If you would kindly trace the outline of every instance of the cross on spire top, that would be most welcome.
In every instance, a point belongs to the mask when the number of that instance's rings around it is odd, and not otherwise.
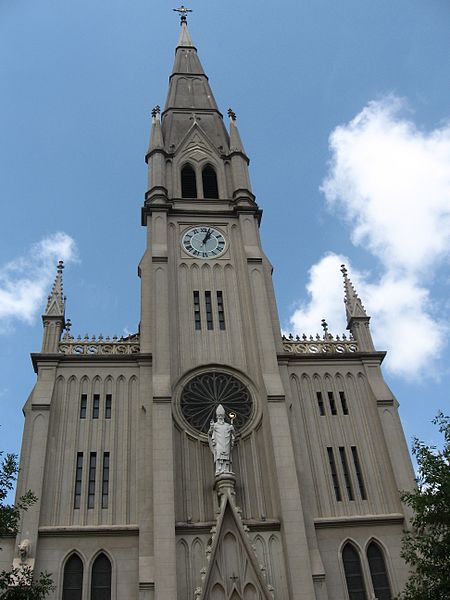
[[[174,8],[173,11],[178,12],[180,15],[181,26],[183,23],[187,23],[187,13],[190,13],[194,10],[186,8],[183,4],[178,8]]]

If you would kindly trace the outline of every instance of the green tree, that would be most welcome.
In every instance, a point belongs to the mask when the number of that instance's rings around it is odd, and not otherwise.
[[[37,500],[36,496],[30,491],[26,492],[15,504],[6,504],[8,494],[13,488],[18,471],[17,457],[12,454],[3,455],[0,451],[0,537],[17,534],[21,511],[25,510]],[[0,571],[0,600],[43,600],[54,587],[49,573],[40,573],[38,577],[34,578],[33,570],[28,565],[20,568],[14,568],[10,571]]]
[[[439,450],[434,446],[428,446],[418,439],[414,440],[412,450],[417,459],[418,469],[417,487],[414,491],[402,493],[402,500],[415,512],[411,521],[412,531],[404,535],[402,546],[402,556],[411,568],[411,575],[405,589],[398,599],[403,600],[450,600],[450,434],[450,417],[440,412],[433,421],[444,436],[443,448]]]

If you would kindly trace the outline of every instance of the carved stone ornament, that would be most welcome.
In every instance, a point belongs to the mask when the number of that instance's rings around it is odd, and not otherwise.
[[[237,378],[227,373],[221,372],[208,372],[199,375],[188,381],[182,392],[180,400],[180,410],[185,420],[197,431],[208,434],[210,424],[214,419],[218,406],[222,405],[226,415],[233,414],[235,431],[239,431],[246,425],[253,413],[253,402],[248,388]]]

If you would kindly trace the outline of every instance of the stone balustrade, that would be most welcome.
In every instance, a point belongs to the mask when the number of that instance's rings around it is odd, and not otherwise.
[[[66,355],[125,355],[136,354],[140,352],[140,341],[139,334],[135,334],[128,336],[118,338],[116,335],[111,338],[108,336],[104,337],[100,334],[97,338],[95,335],[91,337],[87,335],[82,338],[79,334],[76,338],[67,332],[63,336],[59,344],[59,352]]]
[[[338,335],[334,336],[328,333],[322,336],[317,333],[315,337],[311,335],[294,336],[291,334],[282,336],[283,348],[285,352],[296,354],[342,354],[358,352],[358,343],[352,337],[348,337],[344,334],[341,336]]]

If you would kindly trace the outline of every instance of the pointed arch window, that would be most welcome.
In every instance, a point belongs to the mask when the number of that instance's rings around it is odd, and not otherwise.
[[[379,545],[376,542],[372,541],[367,548],[367,557],[375,595],[378,600],[391,600],[392,596],[383,552]]]
[[[72,554],[66,562],[64,569],[63,584],[63,589],[62,600],[82,600],[83,571],[83,562],[77,554]]]
[[[187,164],[182,168],[181,175],[182,198],[197,198],[197,191],[196,176],[195,172],[193,168],[190,164]]]
[[[92,567],[91,592],[90,600],[111,600],[111,576],[112,570],[110,561],[104,553],[100,553],[94,562]]]
[[[202,172],[203,194],[205,198],[218,199],[219,197],[217,180],[217,176],[214,168],[210,165],[206,165]]]
[[[355,547],[351,543],[347,543],[342,552],[342,556],[349,600],[367,600],[367,596],[361,564],[359,555]]]

